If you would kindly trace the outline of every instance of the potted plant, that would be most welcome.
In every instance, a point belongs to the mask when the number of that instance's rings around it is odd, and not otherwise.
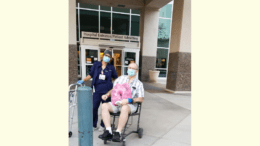
[[[157,82],[157,79],[159,75],[160,71],[153,69],[155,70],[149,70],[150,83],[151,82]]]

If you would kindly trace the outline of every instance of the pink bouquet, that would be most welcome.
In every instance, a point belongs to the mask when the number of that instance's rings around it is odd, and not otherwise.
[[[122,101],[120,100],[125,99],[132,98],[131,91],[131,89],[129,85],[127,84],[129,83],[125,83],[123,84],[116,84],[113,88],[111,96],[111,101],[113,105],[117,105],[118,104],[114,104],[118,101]]]

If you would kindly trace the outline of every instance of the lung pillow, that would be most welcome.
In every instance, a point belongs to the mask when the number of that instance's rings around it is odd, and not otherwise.
[[[112,104],[116,106],[116,101],[122,101],[120,100],[125,99],[132,98],[131,91],[131,89],[129,85],[127,84],[129,83],[124,83],[122,84],[116,84],[113,88],[111,96],[111,100]]]

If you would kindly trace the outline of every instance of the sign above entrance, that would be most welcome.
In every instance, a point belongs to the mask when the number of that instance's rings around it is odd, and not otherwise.
[[[136,36],[121,35],[113,34],[102,33],[86,32],[82,31],[82,38],[97,38],[110,39],[121,40],[136,41],[140,41],[140,37]]]

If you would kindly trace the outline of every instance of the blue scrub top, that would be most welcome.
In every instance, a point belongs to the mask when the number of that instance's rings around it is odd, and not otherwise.
[[[92,77],[92,83],[91,87],[92,89],[94,85],[95,87],[95,93],[106,93],[113,88],[113,84],[111,78],[117,79],[116,78],[118,77],[115,69],[114,66],[108,63],[106,67],[103,72],[104,76],[105,74],[106,76],[105,80],[99,80],[99,76],[101,73],[102,67],[102,63],[100,62],[94,62],[93,66],[91,67],[89,75]]]

